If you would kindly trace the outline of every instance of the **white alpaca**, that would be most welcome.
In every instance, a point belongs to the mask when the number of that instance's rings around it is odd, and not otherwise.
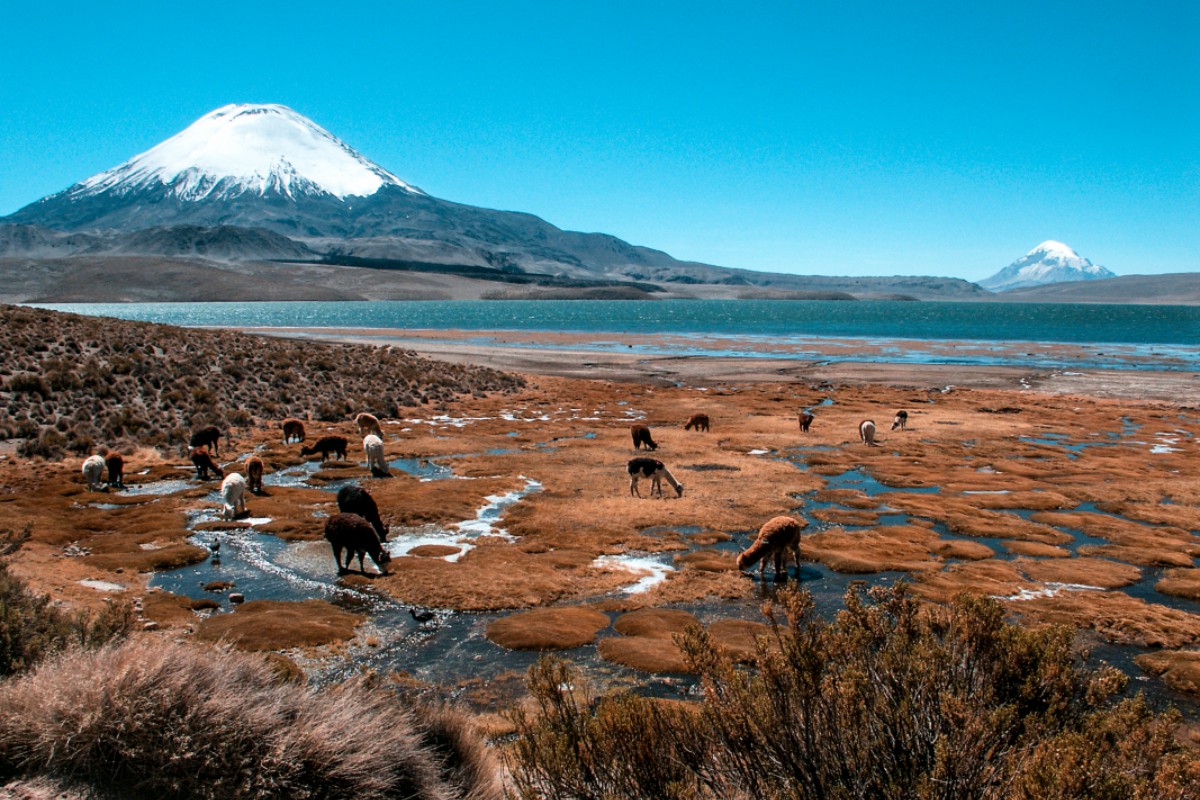
[[[93,455],[84,460],[82,467],[82,472],[87,482],[89,491],[98,491],[101,487],[102,477],[105,467],[105,461],[103,457],[99,455]]]
[[[374,475],[389,475],[389,467],[384,455],[384,446],[380,437],[374,434],[369,434],[363,438],[363,444],[366,455],[368,467]]]
[[[222,480],[220,491],[224,503],[223,514],[223,519],[233,520],[241,513],[246,512],[245,494],[247,486],[245,478],[239,473],[231,473]]]
[[[685,486],[676,480],[662,462],[656,459],[642,457],[632,459],[628,462],[627,469],[630,479],[630,492],[631,496],[641,497],[638,485],[640,478],[649,478],[651,482],[651,497],[655,494],[662,495],[661,482],[664,478],[677,491],[677,496],[681,497]]]
[[[875,441],[876,430],[876,426],[873,420],[865,420],[860,423],[859,433],[861,441],[868,446],[878,446]]]

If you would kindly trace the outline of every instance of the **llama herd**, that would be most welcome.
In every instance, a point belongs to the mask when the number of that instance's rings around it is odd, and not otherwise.
[[[369,555],[383,575],[391,558],[384,546],[388,533],[372,495],[361,486],[346,486],[337,493],[338,513],[327,518],[324,533],[333,551],[339,575],[347,572],[356,556],[362,572],[365,558]],[[223,433],[214,425],[197,430],[190,436],[188,457],[195,469],[197,479],[221,478],[220,491],[223,518],[230,521],[247,514],[246,493],[262,494],[265,465],[261,458],[253,454],[244,461],[245,475],[235,472],[226,473],[215,460]],[[761,580],[768,560],[773,558],[776,580],[785,580],[789,553],[800,567],[800,531],[805,524],[791,517],[778,516],[763,525],[753,543],[736,558],[737,569],[746,571],[758,563]],[[650,480],[650,496],[663,496],[661,482],[666,481],[681,498],[685,489],[661,460],[639,455],[627,461],[630,496],[640,498],[639,481]],[[123,487],[124,458],[113,450],[105,455],[92,455],[83,461],[82,470],[89,492]],[[368,468],[374,477],[387,477],[390,473],[384,452],[383,432],[378,418],[362,412],[354,420],[362,439]],[[301,445],[300,456],[320,455],[322,459],[346,458],[350,440],[344,435],[323,435],[310,446]],[[658,450],[648,425],[638,423],[629,427],[634,449]],[[290,417],[282,422],[284,444],[302,443],[307,439],[303,421]],[[875,421],[866,418],[859,423],[859,439],[865,446],[877,446]],[[712,422],[707,414],[695,413],[687,420],[683,429],[709,433]],[[801,432],[808,432],[816,417],[809,411],[800,411],[797,418]],[[901,409],[895,416],[890,430],[906,430],[908,413]]]
[[[762,526],[754,542],[738,556],[736,563],[739,570],[748,570],[756,563],[760,564],[760,579],[764,578],[765,567],[768,557],[773,557],[776,581],[786,580],[786,562],[789,552],[794,558],[798,570],[800,563],[800,532],[805,524],[793,517],[779,516],[770,520]],[[665,480],[675,489],[677,497],[682,497],[684,488],[660,460],[639,455],[627,462],[627,471],[630,477],[630,496],[642,497],[637,487],[641,479],[649,479],[651,483],[650,495],[662,496],[661,480]],[[649,427],[641,422],[630,427],[634,450],[639,450],[644,446],[649,450],[658,450],[658,444],[653,441]],[[869,447],[876,447],[876,422],[866,418],[860,422],[858,430],[860,442]],[[692,414],[684,426],[684,430],[710,431],[711,421],[707,414]],[[815,420],[815,415],[808,411],[799,411],[797,417],[800,430],[807,433]],[[894,417],[891,430],[907,429],[908,412],[900,409]]]

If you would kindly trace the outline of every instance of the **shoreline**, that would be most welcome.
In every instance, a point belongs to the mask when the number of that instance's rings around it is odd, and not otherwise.
[[[1167,403],[1184,406],[1194,403],[1200,384],[1200,371],[1133,367],[1123,368],[914,362],[888,359],[891,343],[850,339],[806,340],[801,344],[763,339],[770,355],[728,355],[731,337],[685,337],[674,334],[604,334],[605,347],[595,347],[597,335],[580,333],[458,330],[406,330],[390,328],[275,328],[245,327],[235,329],[257,335],[319,341],[401,347],[432,359],[536,375],[664,386],[699,387],[715,384],[801,382],[810,384],[879,385],[947,391],[954,387],[1024,391]],[[978,342],[912,340],[925,351],[965,357],[983,352],[1004,353],[1009,357],[1053,358],[1064,364],[1093,355],[1095,348],[1059,344],[1003,343],[988,347]],[[1117,363],[1137,363],[1133,357],[1110,345],[1106,355]]]

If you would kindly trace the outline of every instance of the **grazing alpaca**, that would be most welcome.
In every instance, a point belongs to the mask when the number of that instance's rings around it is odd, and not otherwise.
[[[808,432],[811,425],[815,418],[813,414],[806,412],[798,412],[798,419],[799,427],[802,432]]]
[[[109,453],[105,459],[105,464],[107,471],[109,486],[114,486],[118,488],[124,488],[123,481],[123,476],[124,460],[120,453],[114,451]]]
[[[288,418],[283,421],[282,426],[284,443],[301,442],[305,441],[305,429],[301,420],[293,418]]]
[[[263,477],[265,465],[261,458],[257,456],[250,456],[246,462],[246,469],[248,488],[252,493],[261,493],[263,486]]]
[[[223,518],[227,520],[233,520],[240,514],[246,512],[245,494],[247,486],[246,480],[240,473],[231,473],[221,482],[220,491],[223,502]]]
[[[355,418],[355,422],[358,427],[360,435],[373,434],[381,438],[383,435],[379,420],[374,416],[368,413],[359,413]]]
[[[374,434],[369,434],[363,438],[363,445],[367,460],[367,464],[372,474],[377,477],[389,476],[389,467],[384,455],[384,449],[383,442],[380,437]]]
[[[630,429],[635,450],[641,449],[641,445],[645,445],[647,449],[652,451],[657,449],[657,444],[652,440],[649,428],[641,424],[634,424]]]
[[[223,470],[219,467],[206,450],[198,448],[193,448],[188,456],[197,469],[197,479],[202,480],[207,480],[209,471],[214,472],[216,477],[224,477]]]
[[[876,427],[873,420],[865,420],[860,423],[859,429],[861,442],[869,446],[878,446],[875,441]]]
[[[908,414],[905,410],[901,410],[896,413],[891,429],[893,431],[898,428],[902,430],[906,429]]]
[[[696,413],[691,416],[685,425],[685,430],[689,430],[694,427],[697,431],[709,432],[710,428],[710,419],[706,414]]]
[[[655,494],[662,496],[661,481],[664,477],[675,490],[680,498],[684,490],[684,485],[678,482],[661,461],[649,458],[635,458],[628,462],[627,469],[630,479],[630,492],[631,496],[641,497],[638,487],[638,483],[641,478],[647,478],[651,480],[651,497]]]
[[[358,486],[345,486],[338,491],[336,500],[339,512],[357,515],[368,521],[376,533],[380,542],[386,541],[388,530],[381,518],[376,502],[367,490]]]
[[[332,435],[323,437],[317,440],[312,447],[301,447],[300,456],[308,456],[319,452],[323,460],[329,460],[329,454],[334,453],[345,460],[349,440],[343,436]]]
[[[777,516],[763,525],[752,545],[739,555],[736,563],[739,570],[749,569],[756,563],[760,564],[760,580],[765,579],[765,568],[768,556],[774,556],[775,581],[780,582],[787,579],[786,563],[788,550],[794,555],[798,571],[800,564],[800,534],[805,524],[789,516]]]
[[[348,571],[352,560],[357,555],[360,565],[360,569],[365,575],[364,557],[369,554],[377,566],[381,574],[387,575],[387,564],[391,559],[390,554],[382,548],[380,541],[372,527],[366,520],[355,514],[340,513],[327,518],[324,535],[331,545],[337,564],[339,575]],[[347,551],[345,567],[342,563],[342,551]]]
[[[82,473],[88,485],[88,491],[99,491],[102,483],[102,477],[105,467],[105,462],[104,458],[98,455],[93,455],[85,459],[82,465]]]
[[[218,446],[219,439],[223,434],[216,426],[209,426],[200,429],[192,433],[189,442],[189,446],[193,448],[207,447],[213,455],[219,455]]]

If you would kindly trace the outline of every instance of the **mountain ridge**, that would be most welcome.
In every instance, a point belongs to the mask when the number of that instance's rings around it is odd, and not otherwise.
[[[1082,257],[1070,246],[1054,240],[1047,240],[987,279],[977,282],[980,286],[991,291],[1002,292],[1056,283],[1113,278],[1115,274],[1103,267],[1092,263],[1089,259]]]
[[[457,267],[468,266],[603,283],[611,281],[698,285],[777,287],[789,291],[811,291],[804,277],[682,261],[654,248],[631,244],[609,234],[566,231],[530,213],[479,208],[433,197],[370,161],[310,120],[283,106],[227,105],[204,116],[180,133],[118,165],[0,218],[0,226],[38,226],[0,233],[0,257],[100,255],[191,256],[225,261],[363,259],[419,262]],[[959,278],[882,279],[877,285],[863,284],[868,292],[903,293],[914,287],[934,295],[963,296],[982,291]],[[330,179],[327,166],[346,163],[360,174],[353,180]],[[822,281],[822,291],[843,291],[836,279]],[[248,244],[244,252],[232,245],[240,240]],[[215,131],[216,141],[201,136]]]
[[[810,293],[908,299],[988,299],[991,293],[966,280],[931,276],[851,277],[803,276],[683,261],[655,248],[632,244],[609,234],[563,230],[531,213],[481,208],[433,197],[373,162],[306,117],[281,105],[230,104],[208,113],[177,134],[122,163],[0,218],[0,257],[9,273],[43,257],[57,262],[42,274],[64,274],[73,259],[145,258],[143,264],[191,258],[210,265],[278,262],[277,273],[293,268],[295,280],[314,265],[377,265],[355,274],[379,274],[397,263],[422,265],[402,269],[412,274],[486,275],[526,274],[528,285],[609,287],[613,283],[659,285],[667,290],[659,296],[738,296],[742,293]],[[123,279],[148,291],[153,280],[123,269]],[[389,283],[388,297],[399,290]]]

